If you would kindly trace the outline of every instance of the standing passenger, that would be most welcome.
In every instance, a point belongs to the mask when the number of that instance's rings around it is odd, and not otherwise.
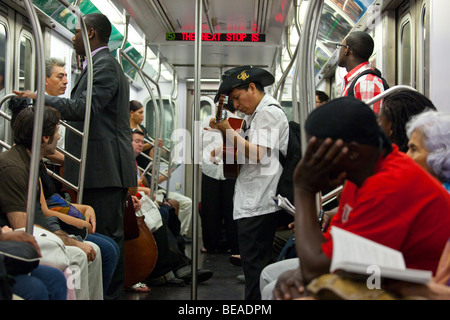
[[[288,127],[288,121],[278,102],[272,97],[264,92],[264,87],[271,85],[274,81],[274,77],[266,70],[249,66],[243,66],[228,71],[219,89],[219,94],[229,95],[229,102],[238,110],[246,114],[244,118],[246,125],[245,138],[232,129],[227,119],[217,123],[212,119],[209,126],[213,129],[218,129],[227,136],[227,143],[236,146],[239,154],[246,157],[244,163],[240,166],[240,170],[235,187],[233,217],[237,222],[239,247],[245,279],[245,300],[257,300],[261,298],[259,287],[259,276],[263,268],[270,263],[272,256],[272,247],[278,220],[277,212],[279,209],[273,200],[282,171],[282,167],[277,159],[279,151],[286,155],[289,132]]]
[[[354,93],[348,91],[356,78],[363,72],[367,70],[372,69],[369,65],[369,61],[374,49],[374,43],[372,38],[368,33],[357,31],[349,34],[338,46],[340,49],[338,59],[338,63],[339,67],[345,67],[348,72],[344,78],[344,85],[341,97],[342,96],[353,96],[358,99],[366,102],[384,91],[384,88],[382,79],[374,75],[370,74],[361,76],[357,81],[354,87]],[[372,106],[372,110],[378,115],[382,104],[380,100]]]
[[[119,246],[121,253],[117,267],[108,291],[108,299],[120,298],[123,294],[124,276],[124,256],[123,251],[124,245],[123,218],[128,187],[136,187],[135,174],[135,166],[131,144],[131,134],[129,124],[129,84],[118,62],[109,52],[108,43],[112,28],[109,20],[104,14],[94,13],[84,17],[92,52],[93,70],[92,107],[89,131],[89,140],[86,160],[86,168],[83,203],[93,207],[97,216],[97,231],[114,239]],[[83,131],[86,106],[87,82],[86,67],[82,73],[79,80],[75,85],[70,99],[49,96],[45,97],[45,104],[52,106],[60,112],[64,120],[79,130]],[[75,133],[67,132],[65,144],[68,152],[80,158],[82,141]],[[66,157],[65,162],[65,177],[68,181],[77,185],[78,181],[79,164]],[[78,26],[73,40],[76,53],[82,56],[86,55],[80,30]],[[22,97],[37,98],[33,92],[15,92]]]
[[[210,130],[202,130],[202,144],[203,149],[201,169],[202,170],[201,197],[201,206],[200,215],[201,219],[203,247],[200,252],[207,253],[211,253],[224,251],[230,249],[231,252],[230,261],[240,262],[239,249],[237,235],[237,226],[236,222],[233,218],[233,197],[236,180],[225,178],[222,166],[218,166],[211,161],[210,156],[211,150],[217,147],[221,147],[223,142],[221,133]],[[228,103],[223,105],[228,117],[235,117],[236,110]],[[210,117],[206,117],[202,122],[202,128],[209,127]],[[221,243],[222,229],[225,229],[226,241],[226,247]]]

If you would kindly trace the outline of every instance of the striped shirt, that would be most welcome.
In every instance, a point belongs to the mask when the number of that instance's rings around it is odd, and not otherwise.
[[[366,102],[384,91],[383,81],[378,77],[372,74],[368,74],[359,78],[354,88],[354,97],[365,102]],[[344,89],[341,96],[347,96],[350,87],[355,78],[361,73],[367,69],[371,69],[368,62],[364,62],[353,69],[344,77]],[[370,106],[376,115],[380,112],[382,101],[380,101]]]

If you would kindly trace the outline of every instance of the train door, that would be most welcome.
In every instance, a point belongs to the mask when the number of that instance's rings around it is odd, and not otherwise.
[[[0,4],[0,98],[7,94],[11,94],[13,90],[35,90],[35,79],[36,61],[35,57],[36,53],[35,44],[31,31],[31,26],[27,17],[19,12],[4,4]],[[11,145],[12,141],[9,126],[2,117],[0,123],[0,138]],[[2,105],[2,111],[8,112]]]
[[[429,0],[407,0],[402,2],[396,11],[397,21],[397,84],[412,86],[425,95],[429,94],[429,76],[428,72],[429,68]]]

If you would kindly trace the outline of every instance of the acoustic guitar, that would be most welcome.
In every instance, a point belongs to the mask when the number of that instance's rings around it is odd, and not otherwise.
[[[237,154],[238,150],[236,146],[228,141],[226,141],[226,137],[227,136],[223,135],[223,167],[224,177],[228,179],[237,179],[239,172],[239,165],[237,159]],[[216,115],[216,122],[219,122],[228,119],[228,121],[233,130],[237,131],[245,129],[245,120],[231,117],[227,117],[227,113],[223,110],[223,106],[225,98],[225,95],[222,94],[219,99]]]

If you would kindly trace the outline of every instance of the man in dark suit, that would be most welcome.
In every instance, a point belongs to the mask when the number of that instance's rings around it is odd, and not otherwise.
[[[124,261],[123,248],[124,244],[123,219],[128,188],[136,186],[136,178],[134,157],[131,142],[131,131],[129,125],[129,84],[119,64],[111,54],[108,48],[108,43],[111,32],[111,24],[107,17],[102,14],[95,13],[86,15],[84,19],[87,29],[92,54],[93,68],[92,102],[87,155],[83,195],[83,203],[93,207],[97,217],[97,231],[110,237],[116,241],[121,251],[119,261],[108,291],[108,298],[120,298],[123,292],[124,276]],[[71,93],[71,99],[49,96],[45,96],[45,104],[53,107],[61,113],[63,119],[78,130],[83,131],[86,107],[87,85],[86,66]],[[77,157],[81,157],[82,138],[68,130],[66,134],[65,142],[66,150]],[[65,156],[65,179],[78,186],[79,164]],[[86,56],[80,28],[77,26],[73,42],[76,53],[81,56]],[[22,97],[36,98],[35,94],[28,91],[15,93]]]

